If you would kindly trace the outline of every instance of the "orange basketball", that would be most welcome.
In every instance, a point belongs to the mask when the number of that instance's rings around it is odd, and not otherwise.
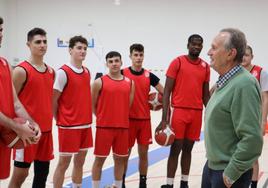
[[[148,102],[150,107],[150,110],[156,111],[162,109],[163,105],[162,107],[163,96],[160,93],[154,92],[149,94],[149,98]]]
[[[2,132],[2,140],[5,145],[10,148],[20,149],[24,147],[23,141],[17,136],[16,131],[15,133],[12,129],[4,128]],[[28,120],[26,120],[23,118],[14,118],[13,120],[18,123],[23,125],[24,124],[30,125]]]
[[[156,132],[155,135],[155,140],[159,145],[163,146],[167,146],[171,145],[174,141],[175,139],[175,135],[171,128],[168,125],[166,128]]]

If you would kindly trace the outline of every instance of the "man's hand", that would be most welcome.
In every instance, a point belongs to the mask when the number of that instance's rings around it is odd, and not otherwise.
[[[30,138],[32,143],[33,144],[37,144],[41,137],[41,131],[38,124],[35,122],[31,122],[31,124],[30,125],[35,134],[34,136]]]
[[[25,147],[28,145],[34,143],[31,140],[32,137],[35,137],[35,133],[36,134],[34,130],[30,127],[28,123],[24,124],[21,124],[14,121],[15,125],[14,130],[16,133],[20,138],[22,140]]]
[[[168,122],[165,121],[161,121],[157,127],[156,126],[155,132],[157,132],[166,128],[167,125],[168,127]]]
[[[231,188],[231,187],[234,182],[228,177],[223,174],[223,181],[225,185],[227,188]]]

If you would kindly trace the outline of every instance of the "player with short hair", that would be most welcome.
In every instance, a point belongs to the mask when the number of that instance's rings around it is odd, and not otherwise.
[[[241,64],[244,68],[245,68],[257,79],[260,84],[262,96],[262,120],[263,136],[265,133],[265,128],[267,123],[268,105],[268,75],[266,71],[261,67],[256,65],[253,65],[252,62],[253,57],[254,57],[252,48],[248,45],[246,48],[245,55],[243,56],[243,60]],[[254,163],[253,168],[253,173],[252,177],[251,188],[256,188],[257,186],[258,179],[259,175],[259,164],[258,160]]]
[[[99,188],[100,181],[101,177],[102,167],[112,147],[114,162],[114,174],[115,180],[113,185],[117,188],[121,188],[122,184],[122,178],[124,170],[124,160],[128,155],[129,117],[129,110],[133,100],[134,94],[134,82],[128,78],[122,75],[120,69],[122,65],[121,55],[118,52],[112,51],[106,55],[106,64],[109,70],[109,73],[95,80],[92,87],[92,103],[93,111],[96,116],[96,126],[95,149],[94,148],[95,160],[92,169],[92,188]]]
[[[131,149],[134,145],[136,139],[138,144],[139,162],[139,167],[140,177],[139,188],[146,188],[147,173],[148,167],[148,152],[149,146],[152,142],[150,111],[149,104],[148,104],[150,88],[152,86],[161,94],[163,94],[163,87],[160,82],[160,79],[154,74],[147,70],[143,68],[144,52],[144,45],[136,43],[130,46],[130,57],[132,64],[130,67],[123,69],[122,74],[127,77],[131,79],[135,82],[135,94],[133,104],[130,110],[130,114],[129,139],[129,156],[131,152]],[[125,168],[125,172],[123,176],[123,183],[122,187],[125,188],[125,174],[127,170],[127,166],[128,160],[126,160]]]
[[[75,36],[70,39],[69,44],[70,62],[62,66],[57,72],[54,86],[53,103],[53,107],[54,115],[58,129],[59,148],[60,156],[53,178],[54,188],[62,188],[65,173],[74,154],[73,163],[72,178],[73,188],[81,188],[83,172],[83,167],[88,148],[93,147],[91,130],[92,116],[91,93],[90,82],[91,78],[89,70],[82,65],[87,53],[88,42],[83,36]]]
[[[27,45],[31,53],[29,59],[20,63],[19,65],[15,67],[13,75],[13,82],[17,93],[20,100],[30,115],[40,126],[42,134],[41,138],[38,144],[32,145],[23,149],[14,149],[14,168],[12,177],[9,184],[9,188],[14,188],[21,187],[28,174],[31,163],[34,162],[34,177],[32,185],[33,188],[46,188],[46,182],[49,171],[50,160],[54,159],[53,149],[52,126],[53,113],[52,110],[52,101],[54,77],[55,76],[54,71],[51,67],[44,63],[44,56],[47,50],[47,39],[45,30],[41,28],[32,28],[27,35]]]
[[[171,125],[174,130],[175,135],[176,135],[174,143],[171,145],[167,168],[167,183],[160,188],[173,188],[174,179],[178,164],[178,158],[181,151],[181,177],[180,188],[188,188],[188,178],[190,169],[192,149],[195,141],[199,140],[202,122],[202,113],[203,105],[206,105],[209,99],[209,90],[210,68],[208,64],[203,60],[199,56],[203,46],[203,39],[199,34],[194,34],[189,37],[187,46],[188,50],[188,55],[183,55],[176,58],[171,62],[166,74],[167,77],[164,91],[163,102],[163,109],[162,120],[156,130],[157,131],[167,126],[168,123],[167,118],[171,94],[172,92],[171,101],[171,105],[173,108],[171,115]]]
[[[41,133],[38,126],[30,117],[23,106],[18,98],[12,82],[12,69],[5,58],[0,57],[0,70],[1,74],[0,79],[0,91],[1,95],[0,100],[0,160],[0,180],[8,178],[10,174],[10,165],[11,149],[4,145],[1,140],[2,138],[2,128],[6,128],[14,130],[23,142],[25,147],[26,146],[33,143],[37,143],[41,137]],[[31,121],[32,127],[30,127],[27,125],[19,124],[12,120],[12,119],[16,117],[21,117],[30,121]],[[0,48],[1,44],[3,35],[3,25],[4,21],[0,16]]]

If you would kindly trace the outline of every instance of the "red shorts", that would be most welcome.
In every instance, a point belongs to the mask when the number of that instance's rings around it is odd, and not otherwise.
[[[92,133],[91,126],[90,128],[76,129],[70,129],[58,128],[58,133],[59,149],[60,155],[70,155],[78,153],[80,151],[87,150],[91,147],[93,146]]]
[[[110,152],[111,147],[112,149],[114,154],[118,156],[128,156],[128,152],[129,146],[128,148],[129,133],[128,129],[122,128],[98,128],[98,126],[96,130],[95,145],[94,154],[99,157],[107,157]]]
[[[195,141],[199,140],[200,136],[201,127],[202,123],[202,110],[185,109],[179,108],[174,108],[172,112],[171,113],[171,125],[174,130],[175,136],[176,134],[176,139],[187,139]]]
[[[136,138],[137,139],[137,143],[141,145],[147,145],[152,144],[152,139],[151,126],[151,122],[150,120],[146,120],[130,119],[129,126],[129,147],[133,147],[135,143]]]
[[[41,137],[38,143],[30,145],[22,149],[14,149],[13,152],[13,158],[15,161],[22,162],[31,163],[35,160],[44,161],[49,161],[53,159],[54,157],[53,147],[53,143],[52,132],[44,132]]]
[[[0,180],[3,179],[5,179],[9,177],[10,173],[10,165],[11,153],[11,149],[7,147],[3,144],[2,144],[0,140]]]

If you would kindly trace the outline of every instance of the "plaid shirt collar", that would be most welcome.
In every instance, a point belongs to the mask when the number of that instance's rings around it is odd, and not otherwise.
[[[217,88],[220,88],[224,86],[227,82],[229,80],[238,72],[240,71],[242,67],[241,67],[240,63],[239,65],[237,65],[230,70],[225,74],[223,76],[219,76],[219,78],[217,82],[216,81]]]

